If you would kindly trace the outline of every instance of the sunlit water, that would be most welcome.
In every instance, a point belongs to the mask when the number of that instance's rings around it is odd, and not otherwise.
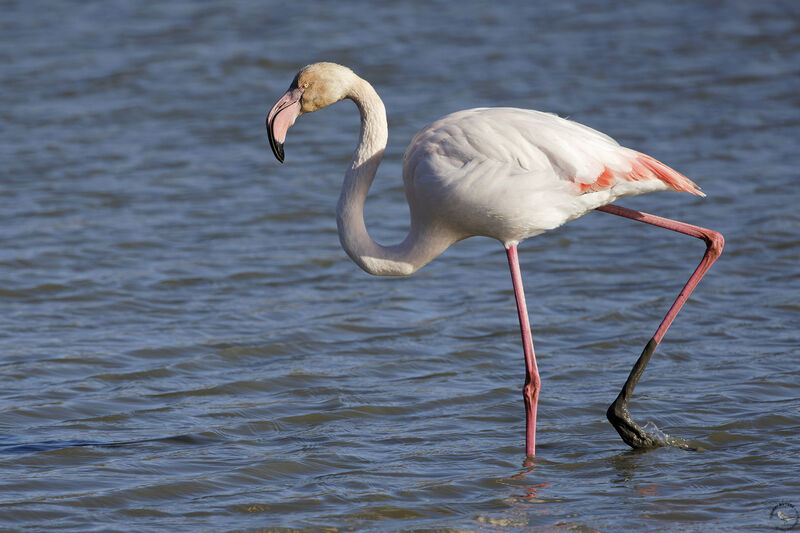
[[[800,504],[800,319],[800,224],[797,162],[800,133],[800,12],[794,2],[739,2],[708,9],[693,2],[638,2],[611,9],[603,3],[398,2],[381,8],[366,2],[2,2],[0,41],[0,530],[211,531],[268,529],[405,531],[628,530],[773,530]],[[510,281],[501,244],[486,238],[463,241],[409,279],[379,279],[364,274],[340,251],[333,214],[341,178],[357,137],[357,109],[349,102],[300,119],[289,133],[283,167],[267,149],[263,117],[302,65],[322,59],[346,63],[372,82],[387,103],[391,143],[367,204],[367,226],[379,242],[398,242],[406,232],[407,212],[399,176],[402,151],[418,128],[450,111],[498,104],[548,110],[585,123],[674,166],[698,182],[709,198],[666,192],[627,200],[624,205],[717,229],[727,237],[727,249],[675,322],[645,373],[630,408],[635,419],[704,451],[667,447],[641,454],[627,449],[603,416],[636,358],[704,250],[694,239],[597,212],[521,245],[520,252],[542,379],[536,461],[524,466],[523,364]]]

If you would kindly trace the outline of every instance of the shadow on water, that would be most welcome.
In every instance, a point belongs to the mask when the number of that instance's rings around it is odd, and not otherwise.
[[[21,443],[0,443],[0,454],[26,454],[51,451],[76,447],[98,447],[107,448],[129,446],[151,443],[164,443],[190,445],[198,445],[207,443],[210,439],[191,435],[178,435],[174,436],[124,441],[105,442],[99,441],[75,440],[51,440],[35,442]]]

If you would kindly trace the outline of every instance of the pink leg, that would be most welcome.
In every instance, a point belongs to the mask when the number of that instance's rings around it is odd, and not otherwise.
[[[526,379],[523,391],[523,395],[526,412],[526,455],[530,457],[535,456],[535,444],[536,420],[540,380],[534,352],[531,332],[521,275],[520,271],[516,246],[507,247],[507,256],[511,273],[520,325],[526,368]]]
[[[715,231],[637,211],[613,205],[598,207],[597,210],[624,217],[678,232],[698,238],[706,242],[706,251],[700,263],[683,288],[638,359],[616,400],[612,403],[607,412],[607,417],[625,442],[633,448],[648,448],[660,446],[660,442],[644,432],[631,418],[627,405],[636,385],[652,355],[681,308],[701,279],[721,253],[724,245],[723,235]]]

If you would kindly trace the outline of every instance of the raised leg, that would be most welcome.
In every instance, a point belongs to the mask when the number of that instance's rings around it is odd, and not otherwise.
[[[540,380],[534,352],[530,326],[525,299],[516,246],[512,246],[506,249],[513,284],[522,338],[526,369],[526,380],[523,389],[523,396],[526,412],[526,455],[530,457],[535,456],[535,444],[536,420]]]
[[[660,446],[661,442],[649,435],[633,421],[628,410],[628,402],[636,385],[652,355],[681,308],[701,279],[721,253],[724,245],[723,235],[715,231],[684,223],[613,205],[598,207],[597,210],[665,228],[701,239],[706,242],[706,251],[700,263],[681,291],[633,367],[620,393],[607,411],[607,417],[625,442],[633,448],[650,448]]]

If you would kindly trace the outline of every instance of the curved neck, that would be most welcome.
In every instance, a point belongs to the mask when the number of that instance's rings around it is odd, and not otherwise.
[[[355,102],[360,112],[361,124],[359,142],[346,173],[337,208],[337,225],[341,245],[352,260],[368,273],[376,275],[409,275],[425,265],[452,244],[453,240],[444,235],[432,234],[424,224],[415,223],[412,210],[411,230],[402,243],[392,246],[381,246],[368,235],[364,219],[364,205],[368,191],[374,179],[387,143],[388,129],[385,109],[382,101],[370,84],[358,77],[347,96]]]

